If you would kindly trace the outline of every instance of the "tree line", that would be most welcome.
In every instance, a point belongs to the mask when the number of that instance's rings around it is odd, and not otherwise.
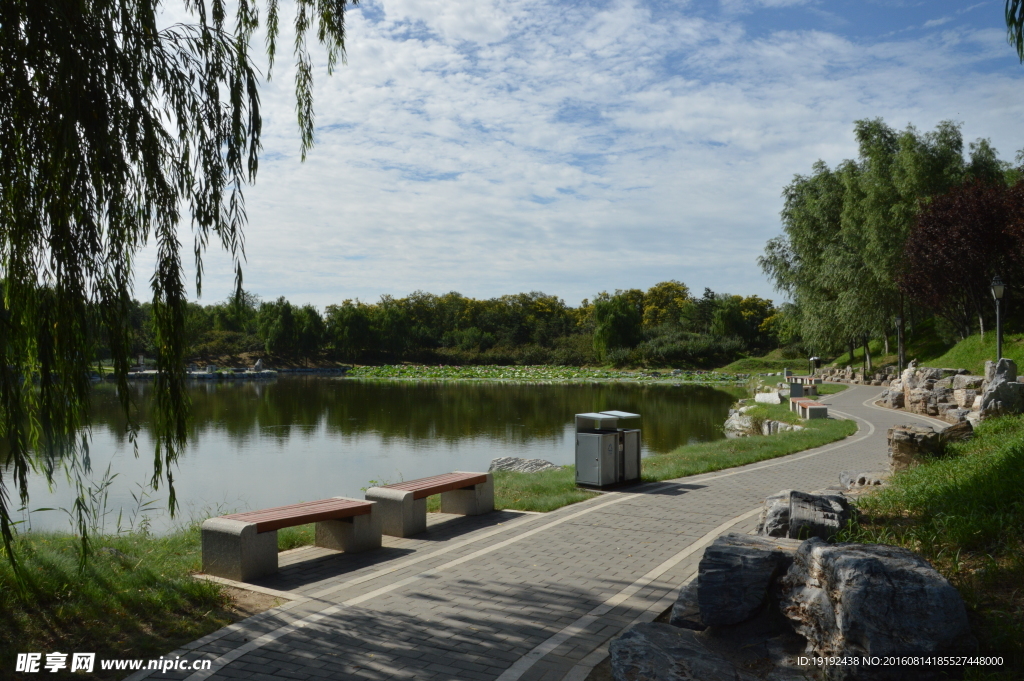
[[[792,300],[784,341],[801,343],[809,353],[830,355],[862,345],[869,363],[868,341],[874,339],[888,340],[894,334],[911,331],[925,321],[950,341],[990,328],[995,308],[988,288],[997,273],[1012,286],[1024,284],[1024,231],[1021,220],[1024,197],[1021,169],[1000,158],[988,139],[979,139],[965,147],[959,124],[943,120],[933,131],[921,133],[912,125],[899,132],[878,119],[856,121],[854,128],[859,155],[832,168],[818,160],[809,175],[797,175],[783,190],[784,205],[781,215],[784,234],[769,241],[758,263],[776,286]],[[1014,309],[1011,324],[1023,322]]]
[[[782,314],[772,301],[758,297],[716,293],[707,289],[698,297],[682,282],[671,280],[647,288],[603,292],[573,308],[556,296],[538,292],[513,294],[487,299],[474,299],[455,292],[440,295],[418,291],[401,298],[385,295],[373,304],[351,299],[327,306],[322,312],[312,305],[295,305],[283,297],[266,301],[247,291],[212,305],[188,304],[184,327],[191,357],[196,360],[246,354],[290,361],[332,360],[361,363],[412,361],[460,364],[662,365],[708,367],[724,364],[743,354],[761,352],[777,345]],[[149,355],[157,351],[151,304],[135,302],[131,321],[135,353]]]

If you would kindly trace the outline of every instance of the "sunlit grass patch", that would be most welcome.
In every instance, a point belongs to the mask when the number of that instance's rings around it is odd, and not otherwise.
[[[861,524],[842,538],[853,541],[896,544],[921,553],[958,588],[966,601],[983,654],[1010,655],[1015,659],[1007,668],[1024,669],[1024,484],[1024,416],[1011,416],[982,422],[973,440],[951,446],[947,456],[918,466],[894,476],[889,487],[860,500]],[[967,678],[1019,678],[1011,675],[986,676],[980,669]]]

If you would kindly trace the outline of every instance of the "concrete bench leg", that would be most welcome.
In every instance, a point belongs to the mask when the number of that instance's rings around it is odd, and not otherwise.
[[[494,494],[493,473],[487,473],[487,481],[465,488],[441,493],[441,512],[446,513],[466,515],[476,515],[486,513],[494,510]]]
[[[807,417],[805,418],[812,419],[827,418],[827,407],[807,407]]]
[[[207,519],[202,526],[202,552],[204,573],[238,581],[248,581],[276,573],[278,569],[277,531],[257,533],[255,524],[221,517]]]
[[[381,527],[383,534],[398,537],[407,537],[426,531],[426,498],[415,500],[411,491],[372,487],[367,490],[365,494],[366,500],[375,502],[375,510],[379,514]]]
[[[381,547],[382,543],[381,518],[378,504],[374,503],[369,514],[359,515],[344,519],[320,521],[315,524],[315,546],[352,553],[369,550]],[[346,497],[334,497],[342,500]]]

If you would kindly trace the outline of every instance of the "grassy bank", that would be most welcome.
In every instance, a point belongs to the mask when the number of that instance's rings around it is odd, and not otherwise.
[[[27,533],[18,537],[15,546],[25,574],[24,589],[18,589],[7,556],[0,556],[0,661],[0,678],[13,678],[17,652],[95,652],[101,658],[156,658],[185,643],[220,628],[234,619],[228,608],[229,600],[219,586],[190,577],[201,568],[199,525],[166,537],[137,534],[95,538],[95,552],[82,571],[78,562],[78,539],[65,534]],[[73,678],[122,678],[125,671],[89,675],[74,673]]]
[[[346,374],[350,377],[384,379],[431,380],[506,380],[530,382],[549,381],[623,380],[634,381],[671,380],[677,382],[701,383],[736,382],[736,373],[687,370],[674,374],[664,370],[655,371],[639,370],[616,370],[597,368],[549,365],[521,366],[486,365],[437,365],[399,364],[397,365],[367,366],[355,367]]]
[[[947,456],[894,476],[890,487],[861,500],[861,525],[845,539],[870,543],[885,543],[903,546],[923,555],[958,588],[966,601],[982,655],[1002,655],[1007,658],[1007,668],[1016,670],[1005,675],[990,676],[977,672],[967,678],[1018,678],[1024,662],[1024,532],[1024,416],[1011,416],[982,422],[973,441],[952,446]]]

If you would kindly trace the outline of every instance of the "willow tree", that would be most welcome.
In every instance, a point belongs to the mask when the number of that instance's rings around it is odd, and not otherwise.
[[[155,436],[152,485],[167,485],[171,513],[175,506],[172,465],[185,444],[189,409],[184,373],[186,293],[181,235],[191,228],[196,294],[201,294],[204,251],[213,239],[233,258],[237,290],[241,291],[245,210],[242,188],[256,178],[261,132],[259,74],[251,59],[250,45],[257,29],[265,28],[267,53],[272,67],[280,31],[278,0],[234,0],[230,17],[225,0],[181,0],[190,22],[160,28],[157,18],[161,0],[6,0],[0,4],[0,214],[0,435],[5,443],[8,477],[0,477],[0,533],[11,560],[13,494],[28,503],[27,474],[40,467],[50,479],[62,467],[79,480],[88,467],[88,410],[95,329],[103,327],[111,351],[122,407],[132,422],[127,386],[134,271],[140,249],[153,242],[157,252],[151,279],[157,361]],[[312,68],[306,40],[311,30],[327,51],[329,73],[344,54],[346,0],[295,0],[296,105],[302,158],[313,143]],[[80,497],[76,508],[84,549],[88,549],[86,508]]]
[[[790,294],[802,309],[802,333],[819,351],[833,350],[841,339],[859,339],[864,345],[867,358],[867,338],[887,333],[896,317],[903,319],[903,299],[897,282],[905,267],[904,246],[921,206],[967,178],[1000,183],[1010,171],[1009,165],[1000,161],[987,139],[971,143],[966,160],[959,125],[945,120],[932,131],[920,134],[912,125],[898,132],[879,119],[856,121],[854,130],[859,150],[858,159],[844,161],[833,171],[819,160],[811,176],[798,176],[784,189],[785,206],[782,212],[784,235],[770,241],[759,263],[778,288]]]

